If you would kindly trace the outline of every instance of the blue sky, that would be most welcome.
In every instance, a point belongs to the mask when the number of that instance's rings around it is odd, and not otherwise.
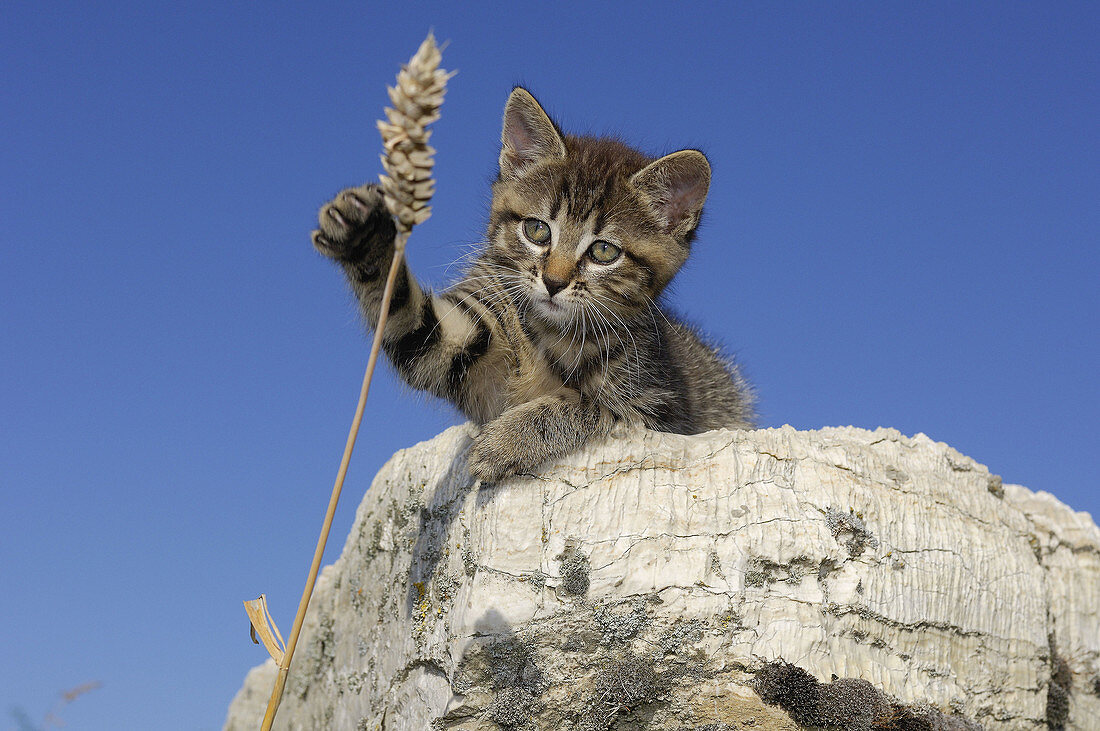
[[[16,727],[12,707],[41,718],[61,690],[95,679],[104,684],[63,711],[71,729],[217,729],[246,671],[266,656],[249,641],[242,601],[266,591],[280,626],[291,623],[354,407],[368,345],[340,276],[308,244],[317,208],[341,188],[376,178],[383,90],[431,27],[445,41],[444,65],[457,70],[432,141],[438,149],[435,215],[411,238],[409,258],[422,280],[440,285],[463,245],[480,239],[497,152],[501,108],[513,83],[525,83],[569,131],[614,133],[654,154],[695,146],[707,152],[715,173],[704,226],[669,301],[737,354],[760,393],[763,425],[893,427],[947,442],[1004,476],[1099,516],[1097,257],[1100,234],[1100,11],[1090,3],[731,3],[726,6],[658,3],[29,3],[12,1],[0,7],[0,482],[4,501],[0,517],[0,728]],[[335,560],[368,480],[390,454],[456,423],[452,411],[404,392],[389,372],[379,372],[326,559]]]

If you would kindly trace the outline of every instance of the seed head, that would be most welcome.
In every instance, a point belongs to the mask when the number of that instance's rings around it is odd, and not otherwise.
[[[396,85],[387,89],[392,106],[385,109],[387,120],[377,122],[385,148],[381,158],[386,173],[379,177],[387,207],[396,220],[399,233],[407,234],[414,225],[421,223],[430,216],[429,202],[434,191],[434,181],[431,176],[435,150],[427,144],[431,133],[426,126],[438,119],[447,81],[454,74],[439,68],[441,53],[431,32],[412,58],[398,74]]]

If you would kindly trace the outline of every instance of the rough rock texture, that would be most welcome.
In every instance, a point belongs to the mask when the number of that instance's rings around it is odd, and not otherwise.
[[[802,723],[834,729],[1100,728],[1100,528],[1049,495],[1010,485],[944,444],[886,429],[716,431],[694,437],[627,430],[533,475],[490,486],[472,483],[463,465],[471,427],[458,427],[392,457],[366,493],[341,558],[322,573],[276,723],[280,729],[685,729],[798,729]],[[251,672],[229,711],[225,729],[257,729],[273,676],[270,663]]]

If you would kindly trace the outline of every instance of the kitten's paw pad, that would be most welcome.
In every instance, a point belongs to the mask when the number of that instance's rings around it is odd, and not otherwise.
[[[386,209],[380,187],[373,183],[359,187],[347,189],[321,208],[318,219],[319,228],[312,233],[313,246],[323,255],[339,259],[352,259],[360,257],[373,242],[388,244],[392,241],[392,219]]]

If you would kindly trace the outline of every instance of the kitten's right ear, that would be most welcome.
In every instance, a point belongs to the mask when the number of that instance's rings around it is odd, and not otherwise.
[[[555,125],[531,94],[521,87],[517,87],[512,91],[505,108],[502,135],[502,148],[499,160],[501,178],[517,178],[525,169],[543,159],[562,159],[566,153],[564,142]]]
[[[681,150],[656,160],[632,176],[631,183],[644,194],[663,229],[668,233],[679,236],[689,236],[698,224],[704,202],[709,188],[711,173],[709,164],[705,156],[697,150]]]

